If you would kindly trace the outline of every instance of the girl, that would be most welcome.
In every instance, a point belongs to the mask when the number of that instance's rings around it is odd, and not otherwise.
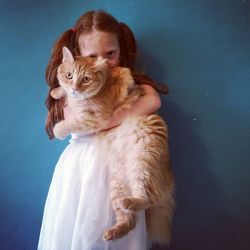
[[[56,166],[46,202],[38,246],[39,250],[120,250],[144,250],[148,248],[147,242],[144,212],[138,213],[136,228],[126,236],[116,241],[106,241],[102,239],[103,232],[114,224],[114,216],[110,202],[109,191],[109,172],[102,164],[101,154],[96,152],[94,143],[90,135],[73,134],[69,144],[62,154]],[[140,99],[133,104],[130,110],[121,112],[112,117],[106,129],[120,125],[125,117],[129,115],[148,115],[158,110],[161,104],[160,98],[155,89],[166,92],[161,86],[157,85],[148,77],[142,74],[136,73],[134,69],[137,49],[136,42],[132,32],[126,24],[118,22],[114,17],[103,11],[90,11],[80,17],[73,28],[64,32],[54,46],[46,73],[46,77],[49,87],[49,92],[46,102],[48,113],[46,125],[46,130],[50,138],[54,138],[53,131],[54,125],[65,117],[70,117],[71,111],[67,106],[66,100],[55,100],[50,95],[51,90],[59,85],[56,76],[57,69],[62,59],[62,47],[66,46],[76,55],[106,58],[110,67],[120,66],[131,68],[136,84],[141,84],[145,93]]]

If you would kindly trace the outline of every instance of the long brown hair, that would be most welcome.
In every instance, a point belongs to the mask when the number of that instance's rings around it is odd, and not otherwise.
[[[167,89],[163,88],[147,76],[143,74],[136,73],[134,68],[137,54],[137,46],[135,38],[129,27],[124,23],[119,22],[111,15],[104,11],[89,11],[82,15],[75,23],[74,27],[64,32],[54,45],[51,56],[46,71],[46,78],[49,88],[46,104],[48,112],[46,123],[46,131],[50,139],[54,138],[53,129],[56,123],[63,119],[64,115],[63,112],[64,104],[64,100],[55,100],[49,95],[52,89],[59,86],[57,78],[57,69],[62,60],[62,50],[63,46],[67,46],[75,56],[81,55],[78,42],[79,35],[89,33],[94,30],[106,32],[115,34],[118,38],[120,50],[119,66],[130,68],[133,73],[136,84],[147,84],[151,85],[161,92],[166,93]]]

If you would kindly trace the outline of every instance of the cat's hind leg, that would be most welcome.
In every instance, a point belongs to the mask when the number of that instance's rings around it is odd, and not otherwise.
[[[127,167],[129,165],[128,169],[129,169],[127,173],[129,181],[129,186],[131,190],[131,195],[122,197],[120,201],[120,205],[122,209],[136,212],[140,210],[145,210],[152,206],[155,202],[155,198],[158,197],[157,190],[154,188],[155,186],[152,180],[152,175],[148,168],[152,163],[152,158],[148,157],[144,152],[133,157],[132,158],[133,153],[131,152],[130,157],[131,155],[131,159],[126,162]],[[142,152],[143,151],[133,148],[131,151],[133,150]],[[142,147],[139,145],[135,145],[132,147]]]
[[[115,211],[116,216],[116,220],[117,220],[116,224],[111,227],[111,228],[106,230],[103,235],[103,239],[106,240],[115,240],[120,238],[126,235],[127,234],[135,227],[136,223],[136,214],[130,211],[129,212],[125,212],[123,209],[119,208]]]
[[[111,199],[112,207],[114,211],[116,218],[116,224],[115,224],[104,232],[103,237],[104,240],[115,240],[120,238],[127,234],[135,227],[136,223],[136,216],[135,212],[131,211],[126,211],[120,207],[120,200],[123,198],[128,196],[128,191],[122,181],[118,181],[115,177],[111,182]]]
[[[134,212],[141,210],[145,210],[151,206],[151,205],[150,201],[146,198],[138,197],[126,197],[122,199],[120,204],[123,209],[130,211],[136,211]]]

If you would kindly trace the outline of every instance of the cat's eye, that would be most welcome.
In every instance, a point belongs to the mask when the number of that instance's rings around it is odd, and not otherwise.
[[[67,72],[65,75],[66,78],[68,79],[72,79],[73,78],[73,74],[71,72]]]
[[[85,75],[82,79],[83,84],[84,83],[88,83],[90,81],[90,77],[86,76]]]

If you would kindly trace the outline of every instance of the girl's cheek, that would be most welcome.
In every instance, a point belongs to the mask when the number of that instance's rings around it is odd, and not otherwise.
[[[119,62],[119,60],[117,59],[110,59],[109,58],[108,63],[111,68],[118,66]]]
[[[115,68],[115,64],[113,60],[108,60],[108,63],[109,67],[113,68],[114,66]]]

